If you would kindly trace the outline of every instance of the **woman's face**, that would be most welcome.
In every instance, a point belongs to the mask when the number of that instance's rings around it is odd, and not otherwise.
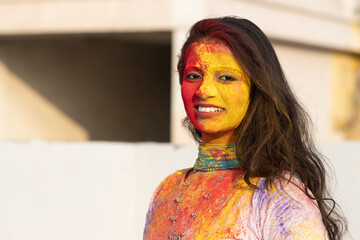
[[[232,133],[238,127],[245,115],[249,104],[249,97],[250,89],[249,80],[235,59],[227,46],[221,43],[213,41],[196,42],[192,45],[187,54],[185,60],[185,67],[181,89],[182,96],[186,112],[194,127],[206,135],[216,135],[224,133]]]

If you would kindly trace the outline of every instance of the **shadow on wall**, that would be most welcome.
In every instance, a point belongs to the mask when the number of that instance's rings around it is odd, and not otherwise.
[[[171,32],[163,32],[161,33],[138,33],[130,34],[47,36],[17,37],[4,37],[0,39],[0,60],[9,70],[26,84],[40,94],[88,132],[90,140],[131,141],[152,141],[169,142],[170,102]],[[53,121],[44,117],[43,121]],[[22,121],[26,121],[26,115]],[[8,117],[6,112],[3,116]]]

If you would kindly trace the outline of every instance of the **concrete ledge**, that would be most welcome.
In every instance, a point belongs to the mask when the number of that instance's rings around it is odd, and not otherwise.
[[[54,33],[77,33],[100,32],[153,31],[170,30],[170,1],[164,0],[154,0],[150,1],[142,0],[123,1],[107,0],[100,1],[96,0],[91,1],[43,1],[35,2],[31,1],[27,2],[10,2],[0,3],[0,35],[8,35]]]

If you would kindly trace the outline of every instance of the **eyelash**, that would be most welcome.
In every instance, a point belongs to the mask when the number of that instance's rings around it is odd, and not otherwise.
[[[186,75],[186,79],[190,80],[201,79],[202,78],[201,75],[193,73],[190,73]]]
[[[233,81],[237,80],[235,77],[227,75],[223,75],[219,77],[220,80],[225,81]],[[226,79],[221,79],[224,78]]]
[[[191,81],[198,80],[196,79],[200,79],[203,77],[199,74],[194,73],[190,73],[185,75],[186,79],[190,80]],[[236,81],[238,79],[234,77],[229,75],[221,75],[221,76],[217,78],[220,80],[226,82]]]

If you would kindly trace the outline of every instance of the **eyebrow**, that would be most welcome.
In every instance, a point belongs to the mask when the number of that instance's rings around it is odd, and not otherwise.
[[[245,75],[245,74],[240,67],[239,69],[238,69],[230,67],[215,67],[214,70],[217,71],[223,71],[236,72],[236,73],[241,75]],[[196,66],[192,65],[184,68],[184,72],[187,71],[195,71],[201,73],[203,73],[201,72],[203,71]]]
[[[240,69],[238,69],[230,67],[217,67],[219,68],[215,68],[215,70],[220,71],[225,71],[236,72],[240,74],[244,74],[244,72]]]
[[[190,66],[186,67],[185,66],[184,71],[188,70],[187,71],[191,70],[189,71],[201,71],[197,66],[192,65]]]

